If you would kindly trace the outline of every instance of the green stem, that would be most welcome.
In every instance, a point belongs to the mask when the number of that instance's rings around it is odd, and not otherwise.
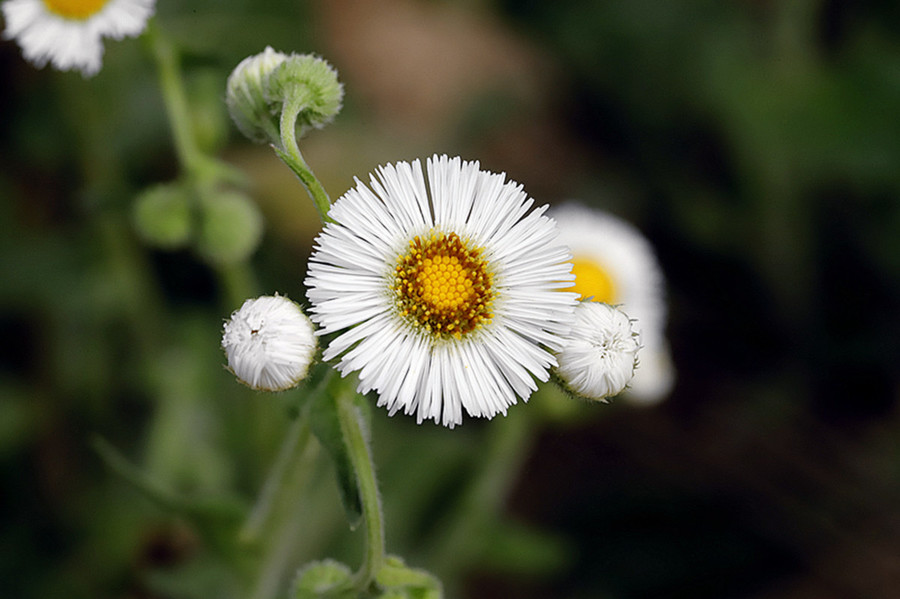
[[[150,24],[146,35],[156,61],[159,83],[179,163],[184,173],[191,182],[201,199],[215,201],[213,194],[216,184],[224,181],[237,184],[244,184],[242,175],[204,153],[197,142],[191,119],[190,107],[180,64],[180,58],[177,48],[160,30],[154,23]],[[227,308],[233,309],[239,306],[245,298],[253,296],[257,286],[252,273],[245,263],[224,265],[217,268],[217,273],[226,293]]]
[[[371,585],[384,562],[385,552],[381,503],[368,439],[359,410],[354,404],[354,393],[349,390],[342,390],[335,399],[342,434],[357,478],[366,528],[366,544],[364,560],[354,579],[356,588],[363,592]]]
[[[280,122],[282,148],[274,148],[279,157],[289,166],[307,190],[318,212],[323,223],[330,220],[327,216],[331,206],[331,202],[327,192],[306,163],[299,149],[296,138],[296,123],[299,114],[306,102],[302,94],[296,94],[283,105]]]
[[[157,72],[179,162],[188,174],[192,176],[196,175],[201,169],[203,155],[194,138],[189,107],[180,67],[180,58],[176,47],[164,36],[154,22],[147,29],[147,37],[157,64]]]
[[[239,535],[241,540],[246,543],[253,543],[258,540],[260,532],[271,514],[275,498],[284,485],[285,477],[294,459],[305,452],[310,438],[310,431],[306,418],[298,416],[293,422],[286,434],[281,447],[257,500]]]
[[[314,471],[319,452],[319,445],[314,442],[306,418],[301,414],[289,432],[269,479],[259,500],[268,504],[258,503],[241,534],[257,535],[255,539],[244,539],[261,544],[263,550],[252,591],[248,596],[252,599],[271,599],[277,597],[286,575],[291,569],[299,543],[309,540],[308,512],[297,508],[297,503],[301,502]],[[271,494],[270,498],[262,499],[267,493]],[[292,436],[296,438],[296,443],[291,441]]]

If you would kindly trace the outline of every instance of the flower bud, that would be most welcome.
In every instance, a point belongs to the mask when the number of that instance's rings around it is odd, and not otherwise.
[[[376,581],[381,589],[381,593],[377,595],[377,599],[439,599],[443,596],[441,583],[436,577],[424,570],[408,567],[400,557],[388,555],[385,559],[383,566],[376,576]]]
[[[557,355],[558,365],[555,374],[566,390],[583,398],[602,401],[623,391],[631,380],[637,366],[637,355],[640,345],[631,321],[626,314],[617,308],[598,302],[583,301],[577,305],[574,315],[574,324],[561,351]]]
[[[349,567],[335,560],[327,559],[322,561],[312,562],[302,567],[298,572],[293,584],[290,599],[350,599],[358,595],[353,588],[352,574]]]
[[[210,262],[219,264],[239,262],[248,258],[258,245],[263,233],[263,219],[256,204],[243,193],[236,191],[222,191],[202,203],[200,231],[197,241],[197,248],[200,254]]]
[[[275,295],[246,300],[239,310],[234,312],[224,326],[221,344],[226,354],[229,368],[241,382],[256,390],[267,391],[282,391],[293,387],[306,377],[315,354],[317,344],[313,325],[297,304],[283,296]]]
[[[267,84],[267,97],[270,103],[280,102],[286,105],[294,103],[300,108],[297,118],[298,134],[301,136],[311,129],[318,129],[331,122],[341,109],[343,97],[343,86],[338,80],[337,71],[323,59],[309,54],[302,55],[292,54],[283,61],[272,71]]]
[[[228,79],[226,87],[226,103],[231,117],[240,131],[252,141],[278,143],[278,127],[281,104],[277,102],[271,102],[267,99],[266,88],[269,76],[288,56],[276,51],[267,46],[264,52],[244,59],[232,72]]]
[[[190,238],[192,226],[191,206],[192,202],[189,191],[181,186],[172,184],[153,186],[142,192],[134,201],[132,216],[134,224],[139,236],[148,244],[165,249],[175,249],[186,244]]]

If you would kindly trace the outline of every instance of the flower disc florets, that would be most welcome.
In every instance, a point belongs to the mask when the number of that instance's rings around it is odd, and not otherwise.
[[[455,233],[443,233],[433,232],[424,238],[416,236],[410,241],[408,251],[399,257],[393,289],[395,293],[398,310],[416,326],[424,327],[427,331],[440,335],[451,335],[457,338],[472,331],[491,320],[493,293],[488,265],[482,257],[480,248],[471,248]]]

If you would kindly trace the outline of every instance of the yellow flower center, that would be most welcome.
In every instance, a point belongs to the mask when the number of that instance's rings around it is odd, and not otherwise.
[[[492,319],[492,277],[482,256],[480,248],[471,248],[454,233],[448,234],[433,232],[423,239],[417,236],[410,241],[408,251],[399,258],[396,266],[393,288],[400,313],[417,325],[440,336],[451,335],[457,338],[474,330]]]
[[[613,304],[616,300],[616,289],[612,278],[608,271],[601,266],[596,261],[576,256],[573,260],[573,267],[572,272],[575,276],[575,285],[567,291],[573,291],[580,294],[580,299],[592,297],[593,301]]]
[[[43,0],[44,3],[48,10],[65,18],[71,19],[84,20],[98,13],[107,4],[109,0]]]

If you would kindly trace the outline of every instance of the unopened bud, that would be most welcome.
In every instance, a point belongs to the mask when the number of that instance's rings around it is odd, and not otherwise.
[[[556,375],[566,390],[583,398],[602,401],[623,391],[634,376],[640,344],[629,317],[621,310],[603,303],[583,301],[575,309],[573,326],[562,349],[557,355],[558,365]]]
[[[229,368],[241,382],[256,390],[269,391],[282,391],[293,387],[306,377],[315,354],[317,343],[312,323],[296,303],[283,296],[275,295],[246,300],[239,310],[235,311],[224,325],[222,346],[226,353]]]
[[[273,70],[267,83],[267,97],[270,103],[281,102],[284,106],[292,105],[298,108],[297,127],[300,136],[312,129],[321,128],[332,121],[341,109],[343,97],[343,86],[338,80],[337,71],[325,60],[309,54],[302,55],[292,54]]]
[[[276,143],[279,139],[278,128],[281,103],[268,101],[266,89],[269,76],[288,56],[266,46],[264,52],[244,59],[232,72],[228,79],[226,87],[226,103],[230,114],[238,129],[252,141]]]
[[[197,242],[197,249],[202,256],[210,262],[219,264],[239,262],[248,258],[256,249],[261,239],[263,231],[263,218],[257,206],[251,199],[241,192],[229,190],[220,192],[206,199],[201,205],[201,219],[199,235]]]
[[[192,222],[191,208],[192,200],[189,190],[174,184],[165,184],[152,187],[142,192],[134,202],[132,216],[134,224],[139,236],[150,245],[165,249],[175,249],[186,244],[191,236]]]

